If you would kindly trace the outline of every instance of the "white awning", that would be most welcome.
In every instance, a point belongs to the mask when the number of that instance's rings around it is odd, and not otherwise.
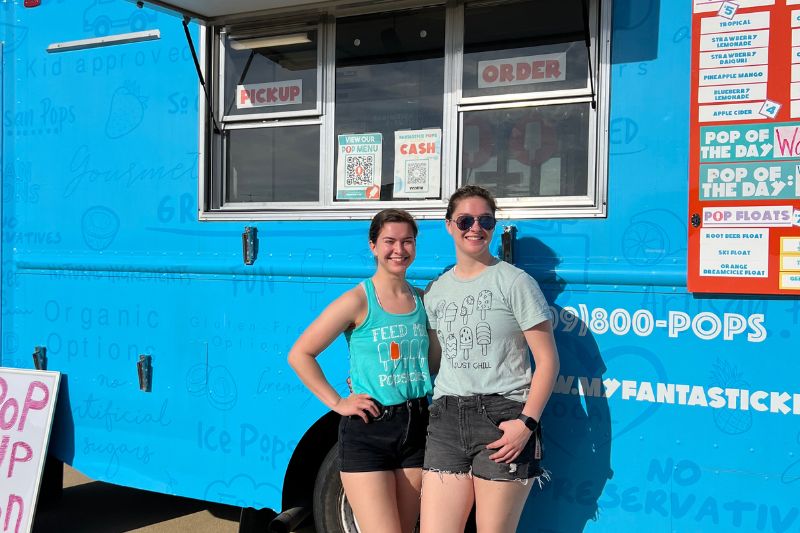
[[[215,25],[220,24],[248,22],[252,17],[293,14],[300,12],[309,12],[329,13],[341,9],[350,14],[360,11],[371,12],[383,5],[397,9],[419,7],[431,4],[431,0],[127,0],[133,3],[155,9],[188,16],[198,22]],[[437,3],[442,0],[436,0],[432,3]]]
[[[165,9],[189,16],[201,22],[217,22],[240,17],[247,14],[261,13],[272,10],[308,6],[315,4],[320,5],[326,3],[318,0],[185,0],[144,0],[144,6]],[[135,3],[139,3],[135,0],[128,0]]]

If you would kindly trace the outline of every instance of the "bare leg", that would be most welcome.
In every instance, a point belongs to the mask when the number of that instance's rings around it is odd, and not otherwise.
[[[362,533],[401,533],[397,502],[396,483],[394,471],[380,471],[376,472],[354,473],[340,473],[345,492],[359,526]]]
[[[394,471],[396,484],[396,499],[401,529],[402,533],[411,533],[418,521],[420,510],[420,492],[422,481],[422,468],[408,468]]]
[[[491,481],[474,478],[474,482],[476,505],[476,521],[478,533],[514,533],[517,529],[519,520],[532,485],[530,480],[524,485],[518,481]]]
[[[466,474],[445,474],[437,472],[424,471],[422,482],[421,515],[421,533],[463,533],[465,525],[474,501],[473,478]]]

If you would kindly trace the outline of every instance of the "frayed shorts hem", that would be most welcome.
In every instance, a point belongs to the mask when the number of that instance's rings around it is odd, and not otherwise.
[[[444,475],[467,476],[472,477],[472,473],[471,468],[464,471],[459,471],[452,469],[443,468],[425,467],[423,465],[423,472],[429,472],[436,473]]]

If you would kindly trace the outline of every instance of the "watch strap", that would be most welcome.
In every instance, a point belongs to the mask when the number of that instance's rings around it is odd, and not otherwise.
[[[517,418],[522,421],[525,425],[530,431],[535,432],[539,426],[538,421],[533,418],[523,414],[520,414]]]

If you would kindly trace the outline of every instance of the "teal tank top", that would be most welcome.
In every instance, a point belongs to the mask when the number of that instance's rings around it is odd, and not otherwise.
[[[414,296],[415,309],[408,313],[394,314],[386,312],[379,304],[372,280],[368,279],[360,284],[366,292],[368,306],[365,320],[357,327],[345,332],[350,354],[350,369],[352,386],[354,393],[366,393],[385,406],[399,404],[408,400],[428,395],[433,391],[428,363],[428,351],[429,345],[426,310],[417,291],[410,287]]]

